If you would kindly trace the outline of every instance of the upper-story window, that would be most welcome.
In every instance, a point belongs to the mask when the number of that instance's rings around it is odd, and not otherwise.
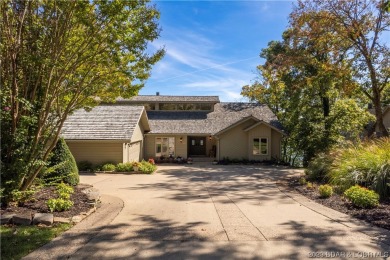
[[[212,104],[206,103],[160,103],[159,106],[159,110],[168,110],[187,111],[208,111],[212,110]]]
[[[145,109],[146,111],[155,110],[155,104],[153,103],[146,103],[148,104],[144,104]]]

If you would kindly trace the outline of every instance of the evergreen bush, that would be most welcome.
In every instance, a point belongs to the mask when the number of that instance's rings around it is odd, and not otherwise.
[[[333,192],[333,188],[329,185],[325,184],[326,185],[320,185],[318,189],[319,193],[321,198],[327,198],[331,196],[332,196]]]
[[[77,163],[77,166],[80,171],[93,171],[94,168],[92,163],[88,161],[81,161]]]
[[[60,138],[52,152],[51,156],[49,159],[48,167],[45,172],[43,178],[46,182],[55,183],[59,183],[64,182],[71,185],[77,185],[79,182],[79,175],[78,168],[76,162],[67,145],[64,139]]]
[[[352,202],[355,206],[363,208],[370,208],[378,206],[379,202],[379,195],[375,192],[366,188],[355,185],[344,192],[345,197]]]

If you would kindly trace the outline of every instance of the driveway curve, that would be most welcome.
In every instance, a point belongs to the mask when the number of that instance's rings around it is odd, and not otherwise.
[[[159,166],[159,170],[153,175],[91,174],[81,176],[81,182],[93,185],[105,194],[118,197],[123,200],[124,206],[121,212],[103,229],[70,258],[75,259],[126,259],[130,258],[139,259],[294,259],[317,258],[366,258],[370,256],[382,259],[390,254],[389,238],[384,230],[375,229],[363,223],[354,221],[345,215],[324,207],[288,190],[282,188],[277,184],[289,175],[299,173],[299,171],[282,167],[242,166],[217,166],[196,164],[189,166]],[[382,234],[382,240],[378,239]]]

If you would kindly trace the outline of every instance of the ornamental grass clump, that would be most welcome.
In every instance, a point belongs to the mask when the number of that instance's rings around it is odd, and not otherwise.
[[[307,181],[305,177],[300,177],[299,180],[299,184],[302,185],[306,185],[307,183]]]
[[[356,206],[362,208],[370,208],[378,206],[379,202],[379,195],[374,191],[370,190],[366,188],[355,185],[344,192],[345,197],[349,200]]]
[[[341,192],[345,191],[356,184],[369,188],[373,190],[380,195],[381,198],[390,198],[390,138],[382,138],[374,141],[366,141],[361,143],[350,145],[347,147],[338,149],[330,171],[329,173],[330,183],[334,186]]]
[[[318,189],[319,193],[321,198],[329,198],[333,193],[333,189],[330,185],[326,184],[324,185],[320,185]]]
[[[317,155],[309,162],[307,169],[306,168],[305,173],[306,175],[308,180],[313,181],[320,181],[318,182],[328,181],[328,175],[330,171],[333,160],[333,156],[331,154],[327,153],[321,153]]]

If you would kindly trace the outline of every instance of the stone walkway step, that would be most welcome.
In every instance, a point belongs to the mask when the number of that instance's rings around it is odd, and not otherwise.
[[[112,221],[119,213],[123,207],[123,201],[119,198],[107,195],[101,195],[101,207],[97,209],[95,213],[86,218],[82,221],[47,244],[29,254],[22,259],[28,260],[31,259],[67,259],[70,257],[86,244]]]

